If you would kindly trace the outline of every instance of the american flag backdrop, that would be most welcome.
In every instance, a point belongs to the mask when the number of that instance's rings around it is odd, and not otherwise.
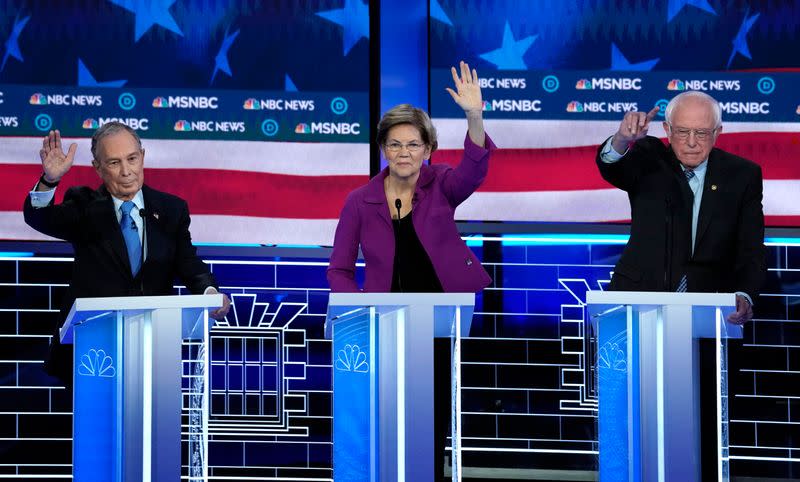
[[[51,129],[60,129],[66,145],[77,142],[76,163],[57,188],[57,203],[71,185],[99,186],[101,182],[91,166],[89,137],[94,129],[114,119],[137,129],[145,149],[145,182],[152,187],[178,195],[188,202],[192,216],[191,230],[195,243],[332,244],[333,232],[345,195],[369,179],[369,9],[362,0],[320,0],[312,2],[209,2],[202,0],[67,0],[56,2],[27,2],[0,0],[0,236],[4,239],[47,239],[23,224],[22,202],[42,171],[38,155],[42,137]]]
[[[22,201],[40,173],[37,154],[41,137],[49,128],[59,128],[69,142],[79,143],[76,165],[58,188],[57,201],[71,184],[100,185],[91,167],[87,135],[112,118],[137,126],[146,150],[146,183],[188,200],[195,242],[329,245],[345,195],[369,179],[369,117],[369,5],[361,0],[322,0],[314,2],[206,2],[198,0],[134,1],[102,0],[29,3],[0,0],[0,239],[42,239],[21,220]],[[440,148],[431,162],[459,162],[466,122],[443,88],[453,82],[447,69],[463,58],[482,76],[486,128],[499,147],[484,185],[456,211],[461,220],[577,222],[625,222],[629,216],[627,198],[602,180],[593,163],[596,146],[613,133],[627,109],[648,110],[684,90],[704,90],[723,102],[723,132],[717,146],[760,163],[765,177],[764,207],[769,226],[799,226],[800,214],[794,195],[800,176],[800,28],[800,7],[797,2],[690,0],[565,2],[558,0],[430,0],[430,110],[440,134]],[[664,138],[660,117],[652,125],[651,134]]]
[[[453,58],[467,58],[483,78],[484,113],[487,130],[501,149],[493,156],[487,180],[457,211],[458,219],[565,222],[609,222],[630,220],[627,196],[601,179],[594,162],[597,146],[614,133],[627,110],[648,111],[657,105],[662,109],[651,125],[650,134],[667,140],[662,124],[666,101],[684,90],[702,90],[715,97],[722,105],[723,130],[716,146],[761,164],[764,176],[764,209],[768,226],[799,226],[800,206],[796,198],[800,182],[800,40],[800,4],[794,2],[749,1],[745,2],[673,0],[642,2],[632,0],[587,2],[534,1],[440,1],[431,3],[431,113],[439,129],[441,150],[433,155],[433,162],[457,163],[466,125],[462,115],[441,92],[451,79],[447,69]]]

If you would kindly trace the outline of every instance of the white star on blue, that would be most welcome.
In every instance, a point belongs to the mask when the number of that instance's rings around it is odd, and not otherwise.
[[[159,25],[183,37],[183,34],[175,20],[169,12],[169,9],[177,0],[109,0],[110,2],[123,8],[135,14],[135,37],[134,41],[138,42],[141,37],[155,24]]]
[[[716,11],[713,8],[708,2],[708,0],[669,0],[667,18],[667,22],[669,22],[687,5],[693,6],[712,14],[717,15]]]
[[[499,70],[527,70],[527,66],[522,58],[536,39],[537,35],[529,36],[521,40],[515,40],[508,21],[506,21],[501,48],[478,55],[485,60],[496,65]]]
[[[296,86],[288,74],[285,74],[285,91],[290,92],[298,92],[298,90]]]
[[[346,56],[357,42],[362,38],[369,38],[369,10],[367,5],[362,3],[361,0],[345,0],[343,8],[339,9],[317,12],[316,15],[320,16],[327,20],[337,24],[343,27],[343,55]]]
[[[650,71],[661,59],[657,58],[636,63],[630,63],[624,56],[617,46],[613,42],[611,45],[611,66],[610,70],[644,71]]]
[[[2,65],[0,65],[0,72],[3,71],[9,56],[13,57],[19,61],[24,63],[24,60],[18,44],[18,40],[21,33],[31,16],[27,16],[20,20],[20,19],[15,20],[13,27],[9,36],[5,43],[6,52],[3,58]]]
[[[430,18],[437,20],[450,26],[453,26],[453,24],[441,6],[438,0],[430,0]]]
[[[732,41],[733,49],[728,62],[726,68],[730,68],[732,61],[737,53],[739,53],[748,59],[752,60],[747,41],[747,35],[760,15],[758,12],[752,16],[748,17],[748,12],[746,12],[744,19],[737,34]]]
[[[228,59],[228,52],[239,33],[241,30],[237,30],[231,35],[226,34],[219,51],[215,58],[215,67],[209,84],[213,83],[215,77],[218,71],[222,71],[231,77],[233,76]]]
[[[121,87],[126,84],[127,80],[121,80],[98,82],[85,65],[83,61],[79,57],[78,62],[78,86],[85,87]]]

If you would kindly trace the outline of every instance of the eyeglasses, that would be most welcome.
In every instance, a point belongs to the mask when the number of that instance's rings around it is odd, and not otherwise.
[[[709,129],[694,129],[678,127],[674,127],[669,125],[672,136],[673,135],[679,139],[683,140],[688,139],[691,133],[694,132],[695,138],[700,141],[704,141],[715,133],[719,128]]]
[[[425,147],[425,145],[417,142],[412,142],[404,145],[404,144],[397,142],[392,142],[385,145],[386,151],[394,153],[400,152],[404,146],[411,154],[417,152]]]

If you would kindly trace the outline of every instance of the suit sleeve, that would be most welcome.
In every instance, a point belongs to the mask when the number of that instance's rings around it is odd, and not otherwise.
[[[736,287],[735,291],[741,291],[747,293],[752,299],[757,296],[765,279],[766,271],[766,256],[764,244],[764,217],[762,204],[763,190],[762,172],[760,166],[756,165],[745,189],[738,226],[735,269]]]
[[[43,234],[56,238],[68,241],[75,241],[81,234],[81,222],[83,210],[82,205],[87,204],[92,192],[87,188],[70,188],[65,194],[64,201],[60,204],[54,204],[52,198],[48,206],[36,208],[32,206],[30,194],[26,194],[23,209],[24,220],[30,227]]]
[[[444,193],[452,207],[458,206],[470,196],[483,182],[488,172],[489,160],[493,151],[497,148],[487,133],[485,139],[485,148],[474,144],[467,133],[464,143],[464,151],[462,159],[458,166],[453,169],[448,169],[443,175],[442,185]]]
[[[190,223],[190,219],[188,207],[185,201],[181,201],[179,220],[176,233],[175,271],[177,275],[183,282],[189,291],[194,294],[203,294],[206,288],[210,286],[218,288],[215,278],[210,272],[209,267],[196,255],[196,249],[191,241],[191,235],[189,229]]]
[[[612,163],[602,162],[601,155],[605,142],[598,147],[596,157],[596,163],[602,177],[612,185],[624,191],[629,192],[634,191],[644,169],[646,160],[654,158],[659,154],[653,150],[658,147],[655,143],[663,145],[660,140],[654,137],[648,136],[632,145],[624,155],[616,161]]]
[[[357,202],[352,192],[346,200],[337,225],[330,261],[326,274],[332,292],[358,292],[359,288],[355,280],[355,266],[358,254],[360,225],[360,218],[357,208]]]

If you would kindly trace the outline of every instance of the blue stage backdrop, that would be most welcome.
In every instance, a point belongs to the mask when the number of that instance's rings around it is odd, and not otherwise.
[[[506,237],[501,241],[468,241],[495,281],[478,298],[471,336],[463,345],[464,463],[471,468],[502,468],[526,480],[541,476],[544,470],[564,470],[568,477],[587,477],[596,469],[597,444],[596,427],[597,406],[593,381],[591,335],[585,328],[585,294],[606,284],[626,237]],[[211,360],[212,391],[209,459],[214,480],[331,480],[332,430],[332,345],[322,336],[328,293],[325,275],[329,250],[313,248],[292,251],[267,249],[254,253],[204,248],[205,255],[224,291],[231,293],[235,305],[225,322],[213,326]],[[70,276],[71,259],[23,252],[3,255],[0,264],[0,478],[39,474],[67,477],[71,472],[71,401],[66,390],[41,371],[52,325],[58,322],[57,306]],[[756,319],[745,327],[745,340],[730,351],[732,475],[765,478],[797,476],[800,438],[797,401],[800,396],[800,296],[795,294],[800,268],[800,249],[795,241],[777,240],[769,247],[769,280],[764,293],[755,301]]]
[[[331,244],[335,222],[347,192],[365,182],[369,173],[369,6],[359,0],[299,2],[241,2],[110,0],[35,2],[0,0],[0,165],[4,171],[0,185],[0,239],[41,239],[22,223],[20,201],[39,173],[37,138],[53,128],[80,145],[75,166],[61,185],[100,184],[91,168],[88,136],[102,124],[116,119],[136,129],[144,140],[149,185],[183,196],[192,205],[194,238],[206,242],[237,242]],[[216,229],[217,216],[229,216],[228,229]]]
[[[768,226],[800,226],[800,209],[793,199],[800,182],[800,61],[800,3],[757,0],[744,2],[671,0],[653,1],[626,0],[581,2],[553,0],[527,1],[431,0],[430,5],[430,108],[442,138],[433,162],[456,163],[464,136],[463,114],[442,91],[452,80],[449,69],[455,59],[465,59],[481,74],[487,130],[501,149],[494,157],[491,171],[479,191],[459,208],[458,219],[604,222],[629,220],[630,214],[626,194],[607,185],[592,164],[597,146],[614,133],[627,110],[649,111],[657,106],[661,109],[650,129],[651,135],[666,137],[661,125],[667,100],[685,90],[705,91],[721,102],[724,129],[716,145],[760,163],[765,177],[764,205]]]

